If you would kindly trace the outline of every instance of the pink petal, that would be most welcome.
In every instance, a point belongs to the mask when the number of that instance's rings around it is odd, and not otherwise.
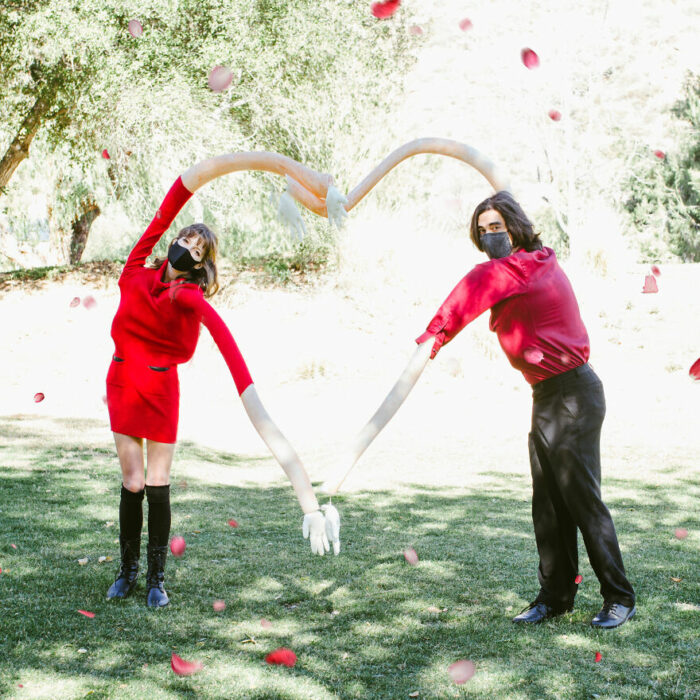
[[[463,19],[459,21],[458,25],[461,31],[467,31],[473,28],[473,24],[470,19],[466,18],[463,18]]]
[[[542,360],[544,356],[541,350],[533,347],[529,347],[524,350],[523,355],[526,361],[531,364],[539,364]]]
[[[582,581],[582,575],[578,574],[575,578],[575,584],[579,585]]]
[[[132,37],[136,38],[140,37],[143,33],[143,28],[140,22],[135,19],[131,19],[128,24],[128,30]]]
[[[180,557],[184,554],[186,546],[185,539],[181,536],[173,536],[170,543],[170,547],[172,554],[176,557]]]
[[[296,664],[297,658],[295,653],[290,649],[281,647],[268,654],[265,658],[265,661],[269,664],[284,665],[288,667],[292,667]]]
[[[677,528],[675,531],[675,536],[676,538],[681,540],[686,538],[688,534],[688,533],[687,529],[683,528]]]
[[[449,666],[448,671],[451,680],[456,684],[464,684],[470,679],[471,679],[475,672],[475,666],[473,662],[469,660],[459,660]]]
[[[223,611],[226,607],[226,604],[224,600],[214,600],[213,603],[213,610],[217,612]]]
[[[228,525],[234,528],[238,527],[238,524],[236,520],[232,518],[228,520]]]
[[[663,150],[659,150],[658,149],[653,151],[654,155],[659,159],[661,160],[665,159],[666,155]]]
[[[17,548],[16,544],[12,543],[10,546],[14,549],[16,550]]]
[[[2,569],[0,566],[0,575],[2,573]]]
[[[562,115],[561,114],[558,110],[554,109],[550,109],[548,113],[549,118],[553,121],[557,122],[561,120]]]
[[[371,11],[374,16],[379,19],[385,19],[391,17],[398,9],[400,5],[400,0],[387,0],[384,2],[376,2],[371,5]]]
[[[696,380],[700,380],[700,357],[691,367],[688,374]]]
[[[262,618],[260,622],[261,626],[264,628],[270,628],[272,627],[272,623],[266,619],[264,618]]]
[[[78,297],[74,297],[69,304],[70,308],[74,308],[80,305],[80,298]]]
[[[653,275],[657,277],[661,275],[660,268],[656,265],[652,265],[651,267],[651,271]]]
[[[524,48],[521,52],[521,59],[526,68],[531,69],[537,68],[539,65],[539,57],[532,49],[528,48]]]
[[[38,403],[44,400],[45,396],[42,392],[37,392],[34,396],[33,398],[34,402]]]
[[[208,84],[210,89],[214,92],[221,92],[228,88],[232,81],[233,74],[227,67],[220,65],[216,65],[210,72],[208,76]]]
[[[171,658],[171,667],[175,674],[182,676],[188,676],[202,670],[203,665],[200,661],[192,662],[186,661],[173,652]]]
[[[595,655],[595,663],[599,663],[602,659],[602,655],[598,650]]]
[[[103,149],[102,154],[102,158],[106,159],[110,159],[110,156],[107,149]]]
[[[646,275],[642,293],[658,293],[658,288],[655,277],[652,275]]]
[[[82,303],[85,308],[90,309],[96,307],[97,303],[93,296],[89,295],[88,295],[83,298]]]
[[[102,402],[106,405],[108,405],[108,400],[106,395],[103,395],[102,398]]]
[[[413,25],[409,28],[409,32],[413,35],[419,36],[423,34],[424,33],[422,28],[418,25]]]
[[[416,565],[418,562],[418,556],[414,548],[407,548],[403,553],[406,560],[410,565]]]
[[[93,618],[95,617],[95,613],[79,609],[77,612],[89,618]]]

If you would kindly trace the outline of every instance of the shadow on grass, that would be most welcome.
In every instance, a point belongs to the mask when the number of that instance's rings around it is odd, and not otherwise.
[[[342,517],[341,556],[313,557],[301,536],[301,514],[288,484],[261,489],[211,485],[189,478],[187,488],[172,486],[173,533],[185,535],[188,550],[182,559],[168,558],[165,582],[173,603],[158,612],[145,608],[143,582],[130,600],[108,603],[104,598],[117,562],[98,564],[99,555],[118,556],[117,531],[118,509],[118,483],[114,450],[62,444],[6,419],[0,470],[0,651],[5,662],[0,671],[0,695],[9,696],[20,682],[37,697],[97,697],[394,698],[419,690],[421,697],[463,696],[496,698],[622,697],[692,697],[700,677],[697,648],[700,595],[697,510],[685,513],[678,505],[678,484],[636,485],[639,497],[611,500],[628,570],[639,597],[639,618],[611,634],[595,631],[587,624],[600,605],[598,586],[581,547],[583,577],[575,612],[533,629],[516,628],[509,619],[537,593],[536,555],[528,501],[510,496],[514,475],[490,472],[493,487],[459,493],[418,485],[407,491],[363,493],[334,499]],[[250,459],[183,442],[177,450],[181,458],[213,464],[246,465]],[[453,686],[447,674],[448,665],[461,657],[474,660],[478,672],[465,687]],[[205,670],[190,678],[177,678],[168,667],[171,652],[204,662]],[[266,667],[263,655],[281,645],[294,649],[300,660],[294,669]],[[678,541],[666,523],[675,519],[694,536]],[[402,556],[407,547],[416,549],[420,562],[411,567]],[[215,598],[227,601],[223,613],[211,609]],[[78,608],[95,612],[94,620],[77,613]],[[700,485],[691,479],[683,488],[691,491]],[[592,661],[596,651],[603,653],[603,663]],[[261,617],[271,621],[272,627],[261,627]]]

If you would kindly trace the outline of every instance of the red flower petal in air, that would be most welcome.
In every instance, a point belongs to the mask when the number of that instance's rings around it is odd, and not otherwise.
[[[652,275],[646,275],[642,293],[658,293],[658,288],[655,277]]]
[[[579,573],[575,578],[575,584],[579,585],[582,581],[582,577]]]
[[[461,31],[467,31],[473,28],[473,24],[470,19],[466,18],[463,18],[463,19],[459,21],[458,25]]]
[[[700,380],[700,357],[691,367],[689,371],[690,376],[697,381]]]
[[[371,11],[374,17],[381,19],[386,19],[392,16],[398,9],[400,5],[400,0],[387,0],[384,2],[376,2],[371,5]]]
[[[0,575],[2,573],[2,569],[0,566]]]
[[[110,156],[107,149],[103,149],[102,154],[101,154],[104,159],[110,159]]]
[[[74,297],[70,302],[69,307],[74,308],[80,305],[80,298],[78,297]]]
[[[232,518],[228,520],[228,525],[234,528],[238,527],[238,524],[236,520]]]
[[[419,36],[423,34],[424,33],[422,28],[418,25],[412,25],[409,29],[409,31],[412,35]]]
[[[93,296],[89,295],[88,295],[83,298],[82,303],[85,308],[90,309],[96,307],[97,303]]]
[[[679,528],[675,530],[675,536],[676,538],[681,540],[686,538],[688,534],[688,533],[687,529],[683,528]]]
[[[469,680],[475,674],[475,666],[473,662],[469,660],[459,660],[449,666],[448,673],[452,681],[456,684],[463,684]]]
[[[550,109],[548,113],[549,118],[553,121],[557,122],[561,120],[562,115],[561,114],[558,110],[554,109]]]
[[[200,661],[192,662],[186,661],[173,652],[171,658],[171,667],[175,674],[182,676],[188,676],[202,670],[203,665]]]
[[[658,150],[658,149],[653,152],[656,157],[661,160],[665,159],[666,155],[663,150]]]
[[[653,275],[657,277],[660,276],[661,273],[659,267],[656,265],[652,265],[651,267],[651,271]]]
[[[128,30],[132,37],[136,38],[140,37],[143,33],[143,28],[140,22],[135,19],[131,19],[128,24]]]
[[[34,402],[38,403],[44,400],[45,396],[42,392],[37,392],[34,396],[33,398]]]
[[[221,92],[228,88],[232,81],[233,74],[226,66],[216,65],[210,72],[208,76],[208,87],[214,92]]]
[[[261,626],[264,628],[270,628],[272,627],[272,623],[266,619],[264,618],[262,618],[260,622]]]
[[[602,655],[600,652],[596,652],[595,657],[595,663],[599,663],[602,659]]]
[[[177,557],[181,557],[185,552],[186,544],[184,538],[181,536],[173,536],[170,543],[170,548],[173,555]]]
[[[542,360],[544,356],[541,350],[533,347],[525,349],[523,354],[526,361],[531,364],[539,364]]]
[[[292,667],[296,664],[297,658],[295,653],[290,649],[282,647],[270,653],[265,657],[265,661],[269,664],[284,665],[288,667]]]
[[[226,605],[225,601],[223,600],[215,600],[213,603],[213,610],[217,612],[223,611],[225,609]]]
[[[95,617],[95,613],[79,609],[77,612],[89,618],[93,618]]]
[[[407,548],[403,553],[406,560],[410,565],[416,565],[418,562],[418,556],[414,548]]]
[[[521,59],[526,68],[531,69],[537,68],[539,65],[539,57],[532,49],[528,48],[524,48],[521,52]]]

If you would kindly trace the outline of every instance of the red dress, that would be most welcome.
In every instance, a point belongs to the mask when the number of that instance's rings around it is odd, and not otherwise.
[[[229,367],[239,394],[253,383],[242,356],[230,332],[220,317],[204,298],[202,290],[196,284],[179,280],[164,283],[167,261],[157,270],[143,266],[158,241],[191,195],[179,177],[166,196],[155,217],[129,255],[119,281],[121,300],[112,324],[111,334],[115,344],[115,351],[107,376],[107,398],[111,429],[115,432],[165,443],[176,443],[179,412],[179,385],[176,366],[192,358],[198,341],[201,322],[207,327]]]

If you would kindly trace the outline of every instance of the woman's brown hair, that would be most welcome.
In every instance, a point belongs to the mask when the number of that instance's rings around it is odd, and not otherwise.
[[[470,237],[477,248],[482,251],[481,239],[478,229],[478,217],[486,211],[494,210],[499,212],[503,218],[507,229],[511,235],[513,248],[521,248],[527,251],[541,250],[543,246],[539,238],[540,234],[536,234],[532,224],[523,210],[515,199],[508,191],[502,190],[481,202],[476,208],[472,216],[470,227]]]
[[[180,230],[168,249],[178,240],[188,238],[194,235],[200,236],[205,244],[201,261],[202,267],[198,269],[193,268],[186,273],[183,278],[198,285],[206,298],[212,297],[219,290],[218,273],[216,265],[216,258],[218,250],[218,240],[216,234],[203,223],[195,223]],[[151,266],[158,268],[167,260],[167,254],[165,258],[156,258]]]

